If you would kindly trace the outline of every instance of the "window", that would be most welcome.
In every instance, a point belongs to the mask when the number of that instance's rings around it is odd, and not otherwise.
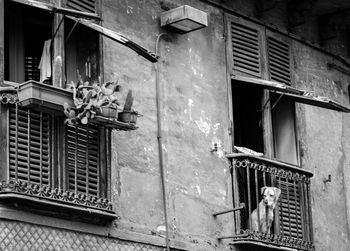
[[[48,12],[14,3],[10,2],[5,2],[5,16],[4,20],[5,34],[5,78],[3,79],[19,83],[30,80],[40,81],[40,74],[39,65],[45,41],[51,38],[53,15]]]
[[[232,178],[234,225],[233,244],[249,246],[250,250],[258,250],[262,245],[277,249],[283,247],[306,250],[313,250],[313,240],[310,195],[310,183],[311,173],[299,167],[299,160],[295,110],[295,102],[303,103],[343,112],[350,112],[349,108],[343,106],[325,97],[320,97],[293,87],[293,83],[290,41],[281,35],[276,34],[262,26],[237,17],[226,15],[227,25],[227,59],[231,82],[229,86],[230,114],[232,121],[232,131],[233,153],[228,155],[232,168]],[[264,229],[260,227],[256,232],[252,225],[252,214],[262,199],[261,189],[266,186],[280,189],[281,193],[275,208],[273,222],[270,228]],[[261,224],[262,215],[257,220]]]
[[[72,93],[65,89],[67,82],[77,81],[77,70],[84,81],[96,82],[102,74],[102,60],[100,44],[102,35],[119,43],[133,50],[151,62],[159,60],[157,55],[120,34],[100,26],[99,7],[99,0],[62,0],[62,7],[50,3],[33,0],[12,0],[4,2],[4,12],[0,12],[0,19],[5,21],[0,28],[0,39],[4,39],[4,43],[0,42],[0,51],[4,50],[4,59],[0,58],[0,73],[4,72],[4,76],[0,76],[2,90],[10,90],[0,95],[7,97],[0,102],[0,137],[2,144],[0,155],[1,170],[0,175],[0,199],[7,201],[10,205],[43,214],[99,223],[105,223],[116,217],[110,202],[110,196],[111,129],[134,130],[137,126],[98,116],[88,125],[65,125],[62,105],[66,102],[73,104]],[[18,87],[15,91],[14,86]]]
[[[81,24],[76,24],[73,20],[67,19],[65,21],[65,54],[66,62],[65,67],[67,82],[68,83],[77,81],[77,69],[82,76],[84,81],[97,82],[100,75],[100,70],[99,63],[100,59],[99,50],[99,37],[98,33],[85,26]]]
[[[10,105],[7,110],[9,123],[7,128],[9,140],[8,150],[2,157],[2,162],[6,158],[8,162],[8,168],[3,168],[8,177],[0,186],[0,197],[10,197],[14,194],[30,204],[38,198],[44,199],[43,204],[56,205],[54,209],[64,212],[73,206],[83,220],[86,215],[94,215],[104,219],[114,218],[112,207],[108,200],[109,194],[107,187],[109,183],[109,146],[105,135],[110,129],[96,126],[92,124],[88,126],[76,125],[78,126],[64,125],[64,118],[52,115],[35,109],[25,108],[18,105]],[[2,113],[7,112],[3,106]]]
[[[21,206],[40,213],[66,216],[73,212],[78,220],[86,220],[100,222],[115,218],[115,214],[109,201],[110,195],[108,188],[110,181],[110,149],[109,138],[111,129],[99,124],[81,125],[65,125],[63,113],[40,106],[12,104],[14,105],[1,105],[0,111],[3,122],[1,126],[1,137],[8,142],[0,157],[2,165],[2,182],[0,186],[0,198],[12,201],[17,200],[22,201]],[[67,59],[62,63],[65,70],[64,81],[77,81],[77,69],[85,81],[97,81],[100,74],[99,34],[87,27],[67,19],[60,24],[55,24],[55,15],[48,11],[14,2],[8,0],[5,4],[4,30],[5,36],[5,69],[4,80],[19,83],[26,81],[40,81],[48,86],[53,84],[51,72],[55,72],[53,55],[57,54],[53,37],[58,35],[58,26],[64,27],[66,31],[61,39],[65,42],[65,48],[66,54],[61,57]],[[45,60],[46,74],[42,79],[42,72],[39,68],[44,57],[44,53],[48,53]],[[79,3],[87,4],[94,1],[68,1],[67,6],[75,6]],[[46,205],[48,210],[43,210],[42,204]],[[51,41],[47,46],[46,41]],[[89,11],[95,10],[89,7]]]
[[[312,250],[312,228],[305,229],[311,225],[311,217],[309,199],[309,184],[312,174],[301,170],[296,165],[298,164],[295,129],[294,124],[294,107],[292,101],[275,93],[271,93],[270,101],[273,105],[271,116],[272,122],[274,158],[281,161],[273,161],[252,155],[241,153],[228,158],[232,161],[233,194],[236,207],[242,204],[246,205],[239,213],[235,213],[235,233],[234,240],[236,244],[246,241],[262,240],[260,244],[267,242],[275,243],[276,245],[294,248],[301,248],[307,250]],[[265,104],[263,100],[263,89],[238,81],[233,81],[232,86],[234,129],[234,141],[236,145],[241,146],[263,153],[266,147],[264,144],[263,111]],[[256,233],[249,227],[252,226],[251,217],[253,210],[257,208],[262,199],[261,188],[266,187],[278,187],[282,191],[274,211],[275,215],[269,236],[261,229]],[[258,219],[260,225],[264,215]]]

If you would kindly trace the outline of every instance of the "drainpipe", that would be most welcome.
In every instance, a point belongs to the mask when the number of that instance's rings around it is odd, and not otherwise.
[[[163,206],[165,226],[165,232],[166,238],[165,242],[167,251],[170,251],[169,242],[169,230],[168,225],[167,204],[165,180],[165,173],[163,160],[162,137],[162,128],[160,100],[160,94],[159,71],[159,65],[161,60],[158,60],[158,61],[155,66],[156,74],[156,97],[157,119],[157,129],[158,149],[160,172],[162,190]],[[155,55],[160,55],[158,51],[158,49],[161,37],[166,36],[168,35],[166,33],[162,33],[157,36],[155,51]]]

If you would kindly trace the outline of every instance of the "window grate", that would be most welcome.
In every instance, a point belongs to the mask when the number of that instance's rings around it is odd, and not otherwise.
[[[67,0],[67,6],[80,11],[85,11],[95,13],[96,11],[96,0]]]
[[[278,40],[271,37],[268,37],[268,54],[270,74],[270,79],[273,80],[290,85],[291,81],[290,66],[290,59],[289,46],[288,44]]]
[[[231,36],[232,44],[233,66],[233,70],[235,70],[259,77],[261,76],[261,64],[260,41],[260,35],[258,30],[238,23],[231,22]]]
[[[12,106],[10,109],[9,118],[9,166],[10,178],[17,180],[24,181],[41,185],[50,185],[51,170],[50,169],[50,162],[51,128],[51,116],[42,112],[34,111],[16,106]]]
[[[99,167],[99,139],[97,127],[91,126],[86,126],[76,125],[78,126],[66,125],[66,158],[68,177],[68,189],[77,193],[84,193],[87,195],[100,196],[99,187],[99,177],[100,175],[98,165]]]
[[[243,207],[234,212],[234,224],[235,228],[233,236],[228,237],[233,239],[233,243],[239,243],[243,241],[250,241],[259,244],[265,244],[281,246],[301,250],[314,250],[314,246],[312,242],[312,227],[311,210],[309,185],[312,174],[308,172],[288,164],[246,154],[232,154],[229,158],[232,164],[233,208]],[[255,210],[262,201],[262,189],[264,186],[279,188],[281,193],[274,211],[274,216],[270,227],[266,227],[268,224],[267,218],[262,209],[264,205],[262,203],[259,210]]]

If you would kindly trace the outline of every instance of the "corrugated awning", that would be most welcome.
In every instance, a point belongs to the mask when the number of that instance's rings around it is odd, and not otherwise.
[[[10,0],[16,2],[30,6],[42,9],[42,10],[51,11],[63,14],[67,17],[88,27],[113,40],[133,50],[140,55],[146,59],[152,62],[157,62],[159,57],[155,53],[132,41],[121,34],[111,30],[103,27],[83,18],[100,19],[100,17],[93,13],[84,12],[66,8],[53,6],[54,5],[33,0]]]
[[[344,112],[350,112],[350,108],[342,105],[332,100],[327,97],[314,95],[313,93],[302,90],[297,89],[284,84],[279,82],[259,79],[241,76],[231,75],[231,80],[234,80],[244,82],[247,84],[256,86],[261,88],[270,90],[288,97],[297,102],[334,110]]]
[[[152,62],[157,62],[159,57],[154,53],[141,46],[125,37],[124,35],[103,27],[99,25],[88,20],[74,17],[70,16],[65,16],[67,17],[98,32],[103,35],[117,42],[122,44],[131,49],[148,60]]]

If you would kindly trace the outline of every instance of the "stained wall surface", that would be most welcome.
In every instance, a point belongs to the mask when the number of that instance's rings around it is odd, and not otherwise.
[[[216,210],[229,208],[231,204],[230,191],[230,176],[227,162],[223,156],[225,151],[229,152],[228,115],[225,39],[223,16],[224,10],[201,1],[131,1],[104,1],[103,17],[105,26],[121,32],[149,48],[155,48],[158,34],[165,33],[158,45],[158,53],[161,57],[158,68],[160,74],[161,120],[163,128],[162,132],[167,201],[171,238],[187,242],[204,244],[207,250],[218,248],[225,249],[225,245],[217,242],[215,236],[232,231],[229,218],[214,219],[211,215]],[[144,116],[137,122],[140,128],[134,132],[117,132],[113,134],[114,149],[113,176],[113,196],[120,215],[119,227],[143,232],[147,234],[164,228],[157,144],[157,119],[155,97],[155,66],[122,47],[114,45],[111,41],[104,40],[105,64],[105,79],[118,74],[124,87],[132,89],[135,97],[135,106]],[[349,248],[348,240],[347,207],[347,182],[349,175],[346,168],[348,161],[349,130],[346,125],[349,119],[348,115],[307,105],[297,104],[297,125],[301,149],[302,167],[315,173],[312,183],[312,205],[316,250],[345,250]],[[335,59],[296,40],[292,45],[294,66],[293,70],[294,86],[327,96],[345,105],[349,105],[347,86],[350,77],[327,68],[327,63]],[[205,29],[182,35],[160,29],[158,25],[161,6],[178,6],[182,4],[188,4],[208,13],[209,26]],[[286,31],[286,6],[281,5],[267,15],[263,15],[260,20]],[[254,1],[231,1],[224,6],[250,16],[254,15]],[[209,152],[214,142],[219,144],[219,152]],[[324,184],[322,179],[332,174],[332,182]],[[317,32],[313,24],[308,24],[308,31]]]
[[[133,107],[143,115],[138,121],[138,129],[134,131],[114,131],[112,135],[112,168],[111,197],[118,219],[98,232],[109,238],[124,236],[122,240],[132,240],[157,245],[156,251],[164,243],[165,227],[158,147],[156,93],[156,72],[159,71],[161,132],[163,158],[165,174],[165,187],[171,246],[184,250],[230,250],[226,241],[218,241],[217,236],[232,234],[233,222],[230,215],[213,218],[212,213],[232,207],[232,188],[229,164],[224,154],[231,151],[228,87],[224,13],[235,11],[257,19],[261,22],[283,30],[287,29],[286,6],[282,4],[272,10],[257,17],[254,0],[214,1],[176,0],[172,1],[149,0],[102,0],[103,26],[119,32],[145,47],[157,52],[160,57],[157,67],[129,49],[106,38],[103,39],[104,81],[119,79],[124,96],[130,88],[135,99]],[[316,251],[341,250],[350,250],[349,238],[350,196],[350,172],[347,167],[350,163],[350,115],[297,103],[297,129],[302,167],[314,173],[311,186],[311,197]],[[300,41],[292,41],[292,53],[294,65],[292,70],[293,86],[327,96],[349,107],[348,76],[326,66],[330,62],[342,65],[341,61]],[[160,28],[159,17],[163,9],[176,7],[185,4],[190,5],[208,13],[208,28],[182,35]],[[317,33],[316,24],[309,23],[297,32],[313,39]],[[12,229],[17,226],[13,222],[0,225],[4,229]],[[79,234],[79,240],[89,243],[91,232],[84,237]],[[333,180],[328,183],[322,182],[330,174]],[[215,143],[218,147],[217,151],[211,152]],[[37,227],[24,226],[39,232]],[[47,228],[48,236],[55,230]],[[340,40],[338,44],[342,49],[344,45]],[[100,239],[104,243],[108,243],[109,239]],[[84,231],[79,225],[75,230]]]

